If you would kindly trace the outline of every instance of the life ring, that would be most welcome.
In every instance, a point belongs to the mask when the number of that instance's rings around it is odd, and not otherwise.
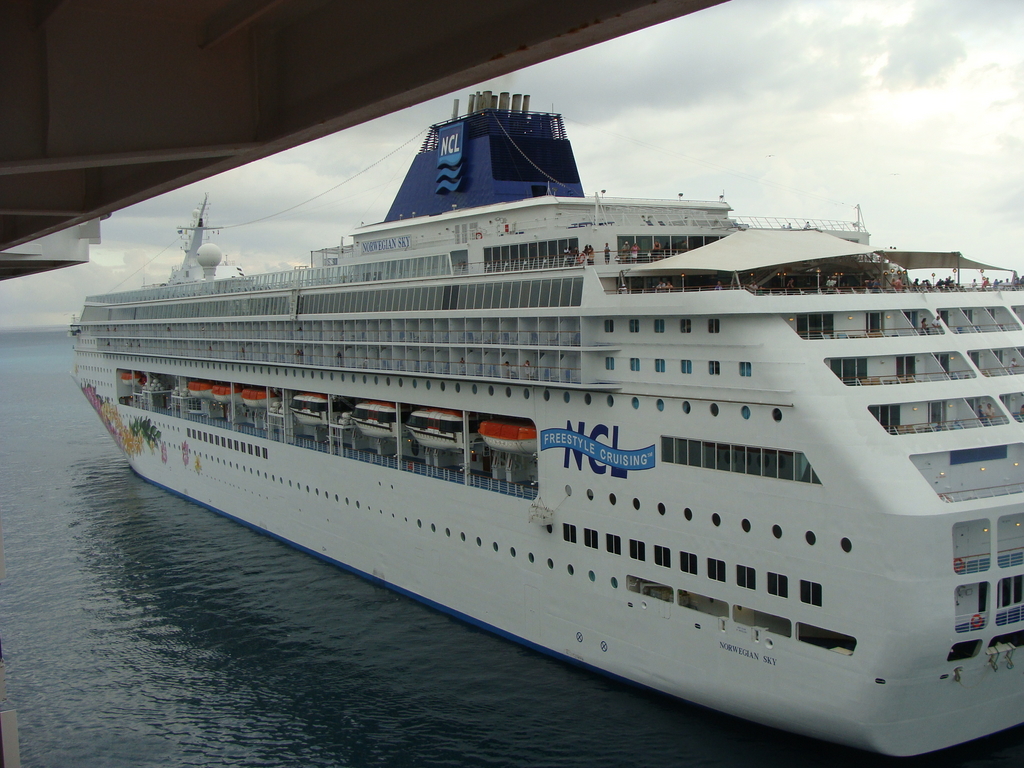
[[[954,571],[957,573],[963,573],[966,569],[966,564],[964,558],[954,558],[953,563]]]
[[[971,629],[975,630],[980,629],[984,626],[984,619],[980,614],[976,614],[971,617],[970,623]]]
[[[482,232],[476,232],[474,236],[475,239],[482,239],[483,235],[482,236]]]

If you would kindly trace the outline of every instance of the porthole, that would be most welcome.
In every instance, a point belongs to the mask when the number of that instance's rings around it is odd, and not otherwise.
[[[852,551],[852,541],[848,538],[844,537],[841,541],[841,546],[844,552],[848,553]]]
[[[476,539],[476,543],[478,547],[481,547],[482,545],[482,541],[480,537],[477,537]]]
[[[618,582],[616,577],[611,577],[610,582],[611,586],[616,589],[618,588]]]
[[[574,568],[572,564],[568,564],[567,567],[567,571],[569,575],[574,575]]]
[[[373,381],[375,386],[379,385],[379,378],[378,376],[374,376]]]
[[[659,502],[657,506],[658,511],[660,515],[664,516],[666,513],[666,508],[664,504],[664,503]]]
[[[464,532],[461,532],[460,535],[462,541],[465,542],[466,540],[466,536]]]
[[[614,493],[610,493],[608,499],[609,497],[609,503],[614,506],[616,503],[616,497]]]
[[[514,547],[511,547],[510,549],[510,553],[511,557],[515,558],[516,556],[516,551]]]
[[[744,532],[749,533],[751,529],[751,524],[748,518],[741,521],[741,527]]]
[[[530,391],[528,388],[524,388],[523,391],[523,395],[524,399],[529,399],[530,397]]]
[[[717,417],[720,411],[719,407],[717,403],[712,403],[709,408],[710,412],[713,417]]]
[[[640,401],[637,397],[633,397],[631,402],[632,406],[634,409],[638,409],[640,405]]]
[[[691,410],[691,406],[689,402],[690,401],[683,401],[682,404],[682,409],[684,413],[685,414],[689,414]]]
[[[348,497],[346,497],[345,500],[346,505],[349,505],[350,503],[350,501]]]
[[[364,384],[366,384],[368,380],[368,379],[367,375],[364,374],[362,378]]]
[[[417,388],[417,380],[412,380],[412,386],[413,388]],[[401,385],[401,379],[400,381],[400,387]]]
[[[743,419],[747,420],[750,418],[751,412],[749,406],[744,405],[741,409],[741,415]]]
[[[472,394],[474,394],[474,395],[478,393],[478,388],[476,384],[474,383],[471,388]]]
[[[456,394],[461,392],[461,383],[456,382],[455,387]]]
[[[639,510],[641,505],[640,501],[639,499],[634,497],[632,501],[633,506],[635,510]]]
[[[563,393],[563,399],[565,403],[569,403],[571,399],[571,394],[567,391]]]
[[[545,401],[549,401],[550,399],[550,391],[546,389],[545,388],[543,395],[543,397]]]
[[[421,528],[422,528],[422,521],[419,519],[417,519],[417,526]]]
[[[530,563],[534,563],[535,562],[535,558],[534,554],[532,552],[528,553],[528,559]]]
[[[594,493],[592,489],[588,489],[587,491],[587,495],[588,499],[592,501],[594,497]]]
[[[357,500],[355,503],[356,508],[359,509],[361,508],[360,502]]]
[[[385,378],[386,386],[390,386],[391,384],[390,376]]]
[[[608,395],[607,398],[607,403],[608,407],[613,407],[614,405],[614,398],[612,395]]]
[[[592,583],[596,581],[596,577],[595,573],[592,570],[588,572],[588,574],[589,579]]]
[[[439,387],[442,392],[446,391],[446,383],[443,381],[439,383]],[[429,390],[430,386],[430,381],[427,381],[427,387]]]
[[[425,383],[425,387],[428,391],[429,390],[431,389],[431,381],[426,379]],[[414,388],[416,385],[416,381],[413,382]],[[442,392],[443,390],[443,382],[441,383],[442,387]]]
[[[684,517],[687,521],[691,521],[692,519],[692,510],[689,508],[685,508],[684,511]]]
[[[807,531],[805,534],[805,539],[808,544],[813,546],[816,542],[816,537],[813,531]]]
[[[781,539],[783,532],[781,526],[776,524],[772,526],[772,530],[773,536],[777,539]]]
[[[572,489],[570,485],[566,485],[565,488],[565,492],[567,497],[571,496],[572,494]]]
[[[719,527],[721,524],[721,516],[717,513],[712,514],[712,521],[714,526]]]
[[[436,532],[436,528],[435,524],[431,523],[430,528],[432,532]]]
[[[772,417],[774,421],[779,422],[782,420],[782,411],[778,408],[774,408],[772,412]]]
[[[511,387],[506,387],[506,397],[511,398],[512,394],[512,392]]]
[[[446,537],[450,537],[451,535],[450,529],[448,528],[445,529]]]
[[[493,397],[494,393],[494,389],[493,385],[489,385],[488,388],[488,395]]]
[[[492,546],[494,551],[497,552],[499,549],[497,542],[492,542]]]
[[[554,565],[553,560],[550,558],[547,559],[547,564],[549,568],[549,569],[553,569]]]

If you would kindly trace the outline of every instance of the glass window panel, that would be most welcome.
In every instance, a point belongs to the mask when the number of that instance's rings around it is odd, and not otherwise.
[[[749,447],[746,450],[746,474],[751,475],[761,475],[761,449]]]
[[[742,446],[732,445],[732,465],[731,467],[733,472],[744,473],[746,468],[745,448]]]
[[[675,457],[675,445],[676,441],[670,437],[662,436],[662,461],[668,463],[677,463]]]
[[[717,469],[727,471],[729,471],[731,463],[731,446],[727,444],[717,444]]]
[[[698,467],[702,466],[702,449],[700,441],[688,440],[689,451],[688,452],[688,464],[691,466]]]
[[[779,479],[793,480],[795,466],[793,453],[789,451],[778,451],[778,475]]]
[[[762,476],[774,478],[778,476],[778,452],[773,449],[762,449]]]
[[[703,459],[703,468],[715,469],[717,465],[716,460],[716,443],[702,443]]]

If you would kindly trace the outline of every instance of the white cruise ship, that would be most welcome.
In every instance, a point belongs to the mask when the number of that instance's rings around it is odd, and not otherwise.
[[[529,111],[529,97],[473,93],[468,111],[432,128],[384,222],[359,229],[348,243],[316,252],[310,269],[214,280],[220,253],[204,241],[204,207],[192,221],[186,261],[168,285],[88,298],[77,327],[75,378],[136,473],[154,484],[472,624],[587,669],[759,723],[868,750],[903,756],[932,751],[1016,726],[1024,719],[1024,681],[1013,656],[1024,641],[1024,295],[1008,288],[919,290],[905,284],[905,269],[928,267],[942,275],[982,266],[957,254],[874,250],[861,222],[739,219],[727,203],[585,197],[560,116]]]

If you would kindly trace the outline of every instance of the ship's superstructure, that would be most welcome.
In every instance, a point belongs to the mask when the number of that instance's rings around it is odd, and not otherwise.
[[[225,280],[194,281],[88,298],[76,342],[76,378],[134,469],[146,479],[236,520],[501,635],[606,674],[754,721],[891,755],[927,752],[1014,726],[1024,720],[1024,681],[1013,657],[1024,638],[1024,295],[1011,290],[908,290],[902,270],[929,264],[946,272],[978,265],[958,255],[873,250],[861,222],[738,219],[726,203],[585,198],[560,119],[488,93],[473,95],[469,112],[433,128],[385,222],[360,229],[350,244],[317,252],[311,268]]]

